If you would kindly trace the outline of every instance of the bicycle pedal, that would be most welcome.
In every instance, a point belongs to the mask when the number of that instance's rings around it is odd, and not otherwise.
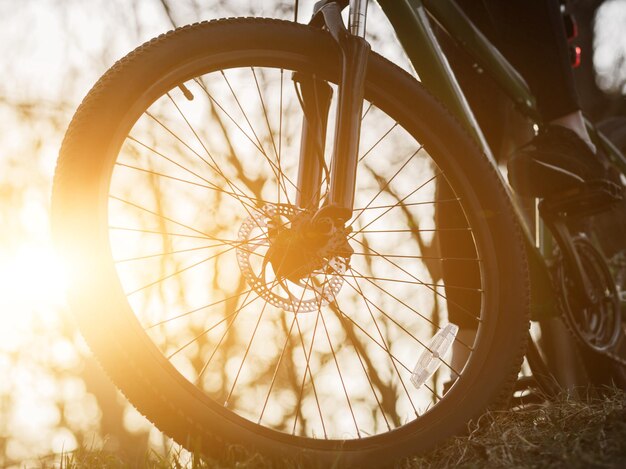
[[[536,379],[532,376],[523,376],[518,378],[514,385],[514,392],[529,391],[529,390],[537,388],[538,386]]]
[[[610,181],[604,180],[597,180],[589,183],[576,193],[572,194],[571,193],[560,196],[555,196],[542,201],[542,211],[549,215],[557,214],[567,216],[585,217],[599,213],[608,210],[623,199],[623,189],[618,185]]]

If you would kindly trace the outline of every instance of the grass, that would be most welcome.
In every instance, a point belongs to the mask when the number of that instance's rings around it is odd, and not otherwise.
[[[472,468],[621,468],[626,467],[626,392],[614,389],[608,389],[603,392],[575,399],[563,394],[551,402],[508,411],[489,412],[473,423],[467,436],[451,438],[434,451],[398,464],[398,469],[463,467]],[[278,469],[299,467],[294,462],[273,463],[256,454],[251,455],[233,446],[220,461],[194,457],[182,451],[163,456],[153,453],[147,455],[141,466],[148,468],[205,469],[238,468],[243,469],[264,467]],[[54,465],[63,469],[102,468],[122,468],[132,466],[115,454],[81,449],[61,456]],[[42,462],[42,467],[51,467],[48,463]]]
[[[600,395],[589,395],[583,399],[574,399],[565,394],[550,403],[509,411],[491,412],[482,416],[472,428],[468,436],[453,438],[438,449],[428,454],[408,462],[404,468],[478,467],[501,468],[519,467],[530,468],[626,468],[626,392],[610,389]]]

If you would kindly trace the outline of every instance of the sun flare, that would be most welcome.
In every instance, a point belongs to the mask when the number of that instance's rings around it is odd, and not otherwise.
[[[10,315],[37,311],[42,306],[53,304],[60,305],[64,302],[65,277],[62,263],[52,247],[46,243],[31,242],[23,242],[13,249],[0,248],[0,321],[4,321]]]

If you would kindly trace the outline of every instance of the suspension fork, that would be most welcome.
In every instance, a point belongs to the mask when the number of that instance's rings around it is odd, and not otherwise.
[[[367,7],[367,0],[350,0],[349,24],[347,29],[341,17],[341,10],[346,1],[322,0],[315,5],[311,25],[326,28],[338,44],[342,55],[342,70],[338,93],[334,144],[331,161],[329,194],[321,209],[325,215],[337,220],[345,221],[351,218],[354,206],[354,200],[365,76],[370,46],[364,38]],[[330,88],[327,83],[323,83],[328,89],[321,85],[319,80],[299,78],[305,113],[305,119],[302,130],[302,139],[299,166],[297,203],[300,208],[317,208],[323,167],[324,141],[320,136],[325,134],[327,115],[330,104]]]
[[[296,203],[299,208],[310,210],[316,210],[319,204],[322,179],[322,174],[324,167],[324,154],[327,126],[327,119],[332,97],[332,89],[328,83],[312,75],[295,72],[292,78],[299,86],[304,116],[302,125],[300,154],[298,170]]]

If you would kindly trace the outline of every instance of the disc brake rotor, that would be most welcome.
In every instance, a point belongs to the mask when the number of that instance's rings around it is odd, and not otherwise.
[[[339,256],[332,257],[326,260],[323,267],[314,270],[307,276],[298,281],[277,277],[266,258],[267,251],[270,247],[269,224],[276,220],[286,220],[285,224],[291,224],[300,212],[294,208],[286,205],[268,205],[244,220],[238,232],[238,244],[236,251],[239,268],[247,283],[257,294],[276,307],[296,313],[317,311],[322,306],[332,302],[341,289],[348,262],[346,258]]]

